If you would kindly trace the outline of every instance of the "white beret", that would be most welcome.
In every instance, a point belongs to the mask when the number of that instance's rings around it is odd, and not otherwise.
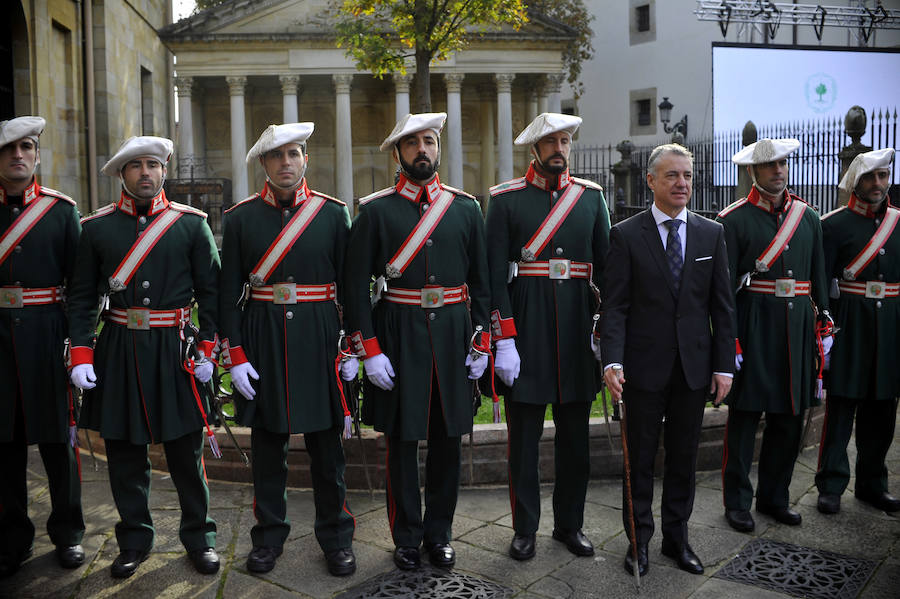
[[[772,139],[764,138],[743,148],[732,157],[732,162],[737,165],[744,166],[769,163],[783,159],[798,149],[800,145],[800,141],[793,138]]]
[[[0,122],[0,148],[10,143],[27,137],[37,141],[45,126],[45,119],[38,116],[23,116]]]
[[[439,137],[447,117],[447,113],[442,112],[438,113],[431,113],[409,114],[399,120],[393,130],[383,142],[380,147],[381,152],[391,149],[399,140],[408,135],[425,130],[433,130],[438,138]]]
[[[535,118],[518,136],[514,141],[514,145],[532,145],[536,143],[544,137],[552,133],[563,131],[568,132],[570,136],[574,134],[582,122],[582,117],[558,113],[542,113]]]
[[[256,157],[262,156],[267,152],[289,143],[301,144],[309,138],[314,130],[314,123],[310,122],[304,122],[300,123],[292,123],[277,125],[269,125],[263,132],[257,141],[247,154],[246,161],[249,165]]]
[[[101,172],[110,176],[118,176],[125,164],[134,159],[145,157],[152,157],[165,166],[174,150],[174,144],[170,139],[152,136],[136,136],[128,139],[122,144],[114,156],[102,167]]]
[[[885,168],[890,169],[892,165],[895,152],[894,148],[885,148],[859,154],[854,158],[844,176],[839,183],[839,187],[848,193],[854,190],[861,176],[876,169]]]

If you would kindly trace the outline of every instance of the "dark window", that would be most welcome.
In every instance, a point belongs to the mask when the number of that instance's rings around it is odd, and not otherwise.
[[[637,26],[637,32],[645,32],[650,31],[650,4],[635,7]]]
[[[637,100],[638,118],[638,126],[647,126],[651,124],[651,103],[650,99],[643,99],[641,100]]]
[[[154,135],[153,96],[153,89],[152,72],[142,66],[140,67],[141,101],[142,131],[142,135]]]

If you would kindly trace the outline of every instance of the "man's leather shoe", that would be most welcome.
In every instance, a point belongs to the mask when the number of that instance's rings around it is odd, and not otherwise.
[[[57,546],[55,551],[58,562],[63,568],[72,569],[79,567],[84,563],[85,555],[83,547],[79,544],[68,546]]]
[[[417,547],[409,547],[399,546],[395,548],[393,556],[394,563],[400,570],[415,570],[421,567],[421,558],[419,550]]]
[[[820,513],[827,514],[835,514],[840,511],[841,495],[820,493],[817,502],[817,509]]]
[[[753,518],[749,511],[745,510],[730,510],[726,509],[725,517],[729,525],[734,529],[740,532],[752,532],[756,526]]]
[[[645,577],[649,569],[648,549],[646,544],[642,544],[638,543],[637,549],[639,573],[641,577]],[[633,546],[629,543],[624,562],[624,568],[627,573],[632,576],[634,575],[634,551]]]
[[[188,556],[194,567],[200,574],[214,574],[219,570],[220,562],[219,557],[214,549],[210,547],[197,549],[188,552]]]
[[[893,497],[887,490],[882,492],[873,494],[869,493],[864,493],[856,492],[857,499],[869,504],[877,509],[887,512],[893,512],[900,511],[900,499]]]
[[[5,555],[0,555],[0,579],[6,578],[16,573],[19,569],[22,563],[31,557],[33,553],[33,546],[30,547],[18,554],[13,556]]]
[[[119,554],[114,560],[111,567],[111,574],[113,578],[128,578],[136,571],[139,565],[147,559],[149,555],[149,551],[145,551],[130,549],[120,550]]]
[[[661,553],[675,560],[679,567],[681,569],[692,574],[703,574],[704,568],[701,562],[687,542],[680,545],[663,538]]]
[[[554,529],[552,535],[554,539],[563,542],[570,552],[578,556],[594,556],[594,547],[588,538],[583,534],[581,530],[568,531],[564,531],[560,529]]]
[[[248,571],[255,573],[265,573],[270,571],[274,568],[276,560],[282,553],[282,547],[262,546],[257,546],[252,549],[247,558],[246,565]]]
[[[435,544],[426,544],[425,547],[432,565],[443,568],[452,568],[455,564],[455,552],[449,544],[444,544],[439,543]]]
[[[352,548],[348,547],[325,553],[325,557],[329,573],[333,576],[347,576],[353,574],[356,570],[356,559],[354,554]]]
[[[525,535],[515,534],[509,548],[509,555],[514,559],[521,561],[528,560],[534,557],[536,552],[535,547],[535,534]]]
[[[785,525],[796,526],[801,524],[802,520],[802,515],[788,507],[760,506],[757,502],[756,510],[760,513],[773,517],[777,521]]]

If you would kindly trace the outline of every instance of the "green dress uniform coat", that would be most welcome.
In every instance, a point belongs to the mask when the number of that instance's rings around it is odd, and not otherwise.
[[[193,392],[192,377],[183,367],[186,337],[192,333],[176,326],[135,330],[107,319],[92,350],[99,297],[109,290],[109,280],[140,235],[169,209],[182,213],[148,252],[124,290],[109,294],[110,309],[142,308],[167,311],[187,308],[197,300],[199,329],[198,347],[208,358],[212,353],[216,336],[219,257],[205,214],[188,206],[169,202],[162,191],[153,199],[146,213],[139,212],[130,196],[123,192],[118,203],[112,204],[83,219],[72,286],[68,289],[72,364],[93,363],[97,379],[96,388],[85,391],[80,426],[98,431],[105,440],[113,498],[121,519],[115,527],[120,550],[150,551],[155,533],[148,505],[151,477],[147,443],[163,443],[169,472],[177,490],[181,509],[180,540],[188,551],[215,546],[216,524],[208,515],[208,491],[202,457],[204,413],[210,413],[206,398]]]
[[[840,290],[838,283],[846,285],[849,280],[844,271],[869,242],[883,221],[889,200],[885,200],[876,211],[853,195],[847,205],[825,215],[822,219],[826,272],[831,281],[831,304],[835,324],[839,329],[835,336],[825,380],[827,390],[826,415],[816,481],[820,493],[841,495],[849,484],[851,472],[847,451],[855,420],[857,453],[855,472],[855,489],[858,495],[876,496],[888,490],[885,458],[893,439],[897,405],[896,398],[900,393],[900,346],[900,300],[897,296],[877,298]],[[896,226],[880,250],[855,276],[855,283],[900,284],[900,226]]]
[[[767,272],[755,273],[755,263],[772,242],[791,205],[803,200],[785,190],[785,201],[778,210],[753,187],[749,196],[727,207],[716,219],[724,225],[732,288],[736,290],[743,274],[751,272],[755,281],[773,281],[784,278],[810,282],[810,294],[783,297],[742,289],[736,293],[736,327],[743,361],[726,402],[729,406],[723,473],[723,497],[726,510],[749,510],[753,497],[753,488],[749,478],[758,423],[762,413],[767,415],[759,461],[759,473],[756,493],[758,510],[788,508],[790,482],[796,457],[800,449],[803,411],[817,404],[815,363],[817,350],[815,336],[816,308],[820,313],[828,308],[821,226],[818,215],[813,208],[806,206],[794,234]]]
[[[249,402],[237,391],[233,396],[239,423],[253,428],[252,439],[256,524],[251,532],[254,546],[282,547],[291,529],[286,510],[287,451],[290,434],[303,433],[309,455],[316,507],[315,534],[325,552],[350,547],[354,528],[354,517],[345,503],[344,456],[340,438],[344,414],[335,362],[341,324],[338,304],[343,287],[338,287],[338,299],[282,304],[242,297],[249,276],[276,238],[298,212],[316,195],[326,201],[265,281],[265,285],[290,282],[299,286],[340,284],[350,224],[349,214],[344,202],[309,189],[304,179],[290,206],[281,205],[268,187],[228,210],[225,216],[220,283],[220,330],[223,366],[228,368],[249,360],[261,378],[253,384],[258,394]]]
[[[485,251],[483,215],[473,196],[441,184],[436,177],[423,188],[402,177],[396,186],[382,190],[360,200],[360,210],[351,230],[345,274],[345,320],[354,347],[363,359],[383,351],[391,361],[396,375],[394,390],[384,391],[364,380],[364,396],[372,410],[372,423],[376,430],[408,440],[427,438],[427,423],[433,371],[437,382],[448,435],[454,438],[471,432],[473,384],[467,377],[466,361],[474,326],[482,326],[484,333],[489,331],[489,282]],[[453,202],[425,244],[399,278],[388,279],[388,286],[407,289],[421,289],[427,286],[457,287],[467,284],[471,313],[464,302],[431,309],[393,303],[383,299],[372,308],[369,292],[371,276],[383,276],[387,264],[409,235],[430,203],[436,199],[443,188],[456,195]]]
[[[76,417],[73,396],[69,389],[64,357],[64,345],[67,334],[67,321],[62,298],[52,303],[17,306],[14,288],[43,289],[63,287],[71,280],[76,246],[80,232],[79,217],[74,200],[57,191],[40,186],[35,179],[19,197],[12,197],[0,186],[0,235],[6,234],[24,211],[41,198],[49,199],[53,204],[12,250],[0,266],[0,378],[4,383],[0,388],[0,451],[3,457],[0,467],[0,554],[15,556],[23,554],[32,544],[36,530],[27,513],[28,500],[26,483],[27,445],[38,444],[48,478],[52,508],[47,524],[50,539],[55,545],[68,546],[80,543],[84,532],[80,495],[80,465],[77,451],[71,444],[69,434]]]
[[[73,282],[69,289],[69,309],[73,364],[93,361],[98,381],[97,387],[85,392],[80,426],[99,431],[105,439],[127,440],[134,444],[158,443],[173,440],[202,428],[204,423],[193,392],[189,375],[182,367],[184,347],[180,327],[170,327],[134,330],[108,322],[103,326],[91,357],[95,326],[100,295],[108,291],[108,281],[140,234],[168,208],[185,213],[165,233],[137,269],[125,290],[109,295],[109,308],[145,308],[153,310],[173,310],[190,306],[194,299],[198,304],[199,346],[209,353],[216,334],[219,257],[205,214],[192,208],[168,201],[163,193],[156,197],[147,215],[138,214],[130,197],[123,193],[121,200],[83,219]]]

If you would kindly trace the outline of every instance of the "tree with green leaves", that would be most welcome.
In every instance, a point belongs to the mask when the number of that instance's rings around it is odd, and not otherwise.
[[[430,66],[433,61],[448,58],[451,54],[464,48],[473,35],[505,25],[518,29],[528,21],[527,10],[523,0],[340,0],[336,26],[338,47],[344,47],[360,69],[368,70],[378,77],[395,72],[406,73],[405,60],[409,57],[415,57],[415,110],[427,112],[431,110],[430,82]]]
[[[594,34],[590,24],[595,18],[587,9],[583,0],[526,0],[529,8],[563,24],[572,29],[575,35],[566,46],[562,56],[567,72],[567,79],[572,88],[576,99],[581,95],[583,88],[580,78],[583,63],[593,57],[592,39]]]

